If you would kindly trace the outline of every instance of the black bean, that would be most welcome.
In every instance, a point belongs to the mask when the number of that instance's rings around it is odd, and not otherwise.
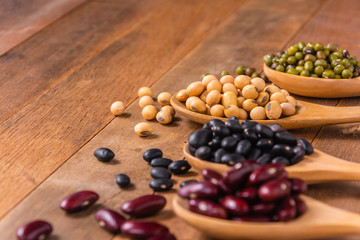
[[[170,179],[172,175],[172,174],[168,169],[160,167],[155,167],[151,169],[150,172],[151,177],[153,177],[155,179],[161,179],[165,178],[166,179]]]
[[[118,185],[122,188],[124,188],[130,185],[130,179],[128,175],[124,174],[119,174],[115,176],[115,180]]]
[[[230,166],[232,166],[238,162],[241,162],[245,160],[244,156],[238,154],[232,153],[226,153],[228,154],[224,154],[221,158],[221,163],[226,164]]]
[[[241,125],[242,129],[249,128],[255,128],[257,124],[258,123],[253,121],[247,120],[243,120],[241,123]]]
[[[221,147],[227,150],[232,151],[234,150],[236,146],[238,141],[233,137],[232,136],[228,136],[228,137],[223,138],[221,142]]]
[[[156,179],[152,180],[149,184],[150,188],[151,188],[155,191],[166,191],[172,188],[173,184],[173,182],[169,179],[163,178],[165,179]]]
[[[254,128],[245,128],[242,134],[242,136],[244,139],[248,139],[249,140],[253,143],[256,143],[258,139],[259,139],[257,134]]]
[[[186,180],[180,183],[180,188],[181,188],[191,183],[198,182],[198,180],[194,179],[188,179],[190,180]]]
[[[236,153],[242,155],[246,155],[251,151],[252,145],[251,147],[251,143],[250,141],[245,139],[246,140],[241,140],[237,145],[235,152]]]
[[[274,123],[267,126],[275,133],[282,132],[282,131],[286,131],[281,125],[277,123]]]
[[[239,121],[239,118],[235,116],[233,116],[228,119],[230,120],[235,120]]]
[[[202,146],[198,148],[195,153],[195,157],[199,158],[203,160],[210,160],[210,159],[212,155],[212,151],[210,147],[208,146]]]
[[[200,129],[190,134],[188,138],[188,141],[190,145],[197,148],[201,146],[205,146],[209,144],[207,143],[210,142],[212,138],[212,133],[210,130],[206,129]]]
[[[305,150],[305,154],[308,155],[312,154],[314,151],[313,147],[310,142],[309,143],[306,139],[302,138],[300,138],[297,140],[297,144],[301,146],[303,146],[301,147]]]
[[[219,163],[221,163],[221,160],[222,156],[228,153],[225,149],[221,148],[219,148],[214,154],[214,162]]]
[[[191,155],[195,156],[195,153],[196,151],[198,149],[190,145],[188,145],[188,149]]]
[[[172,163],[172,160],[167,158],[154,158],[153,160],[152,158],[150,165],[153,167],[160,167],[167,168],[170,163]]]
[[[205,129],[211,130],[211,126],[212,127],[210,123],[208,122],[204,124],[203,127]]]
[[[189,163],[187,161],[183,160],[177,160],[179,161],[175,161],[169,165],[168,169],[173,173],[176,174],[183,174],[187,172],[191,167]]]
[[[94,151],[94,156],[100,161],[104,162],[108,162],[112,160],[115,156],[114,152],[111,150],[107,148],[99,148]]]
[[[151,148],[153,149],[150,149],[144,152],[143,157],[144,160],[150,163],[152,159],[157,158],[162,158],[163,154],[161,150],[156,148]]]
[[[255,160],[259,158],[261,156],[262,152],[261,150],[257,148],[253,148],[250,153],[246,156],[248,158],[246,159],[251,159]]]
[[[229,119],[225,124],[230,130],[233,133],[240,133],[242,130],[241,126],[238,120],[231,120]]]
[[[275,144],[270,152],[276,156],[283,156],[289,158],[290,158],[294,155],[293,150],[290,146],[283,144]]]
[[[221,143],[222,139],[218,137],[214,137],[208,144],[212,151],[215,151],[221,147]]]
[[[290,163],[288,159],[282,156],[278,156],[274,158],[273,158],[271,162],[272,163],[281,163],[285,165],[286,166],[290,165]]]
[[[257,162],[261,165],[265,165],[270,163],[273,157],[273,155],[269,153],[265,153],[261,155],[257,160]]]
[[[216,136],[222,138],[227,137],[225,136],[230,136],[231,134],[230,129],[228,127],[220,125],[213,127],[214,136]]]
[[[259,124],[257,124],[255,128],[256,131],[262,138],[266,138],[270,139],[272,138],[274,134],[273,130],[269,127],[265,125]]]
[[[273,145],[273,141],[271,139],[267,139],[264,138],[260,139],[259,139],[255,146],[260,149],[262,150],[271,149]]]
[[[305,154],[305,150],[301,147],[298,146],[293,149],[294,153],[294,156],[290,159],[290,163],[293,164],[295,164],[299,162],[304,159]]]
[[[223,126],[226,124],[224,122],[219,119],[213,119],[209,121],[209,125],[210,124],[212,128],[218,126],[219,125]]]
[[[282,131],[284,132],[279,132],[275,134],[274,139],[276,143],[281,143],[293,146],[295,146],[297,143],[296,137],[292,134],[286,131]]]
[[[238,141],[242,140],[242,134],[240,133],[236,133],[231,135]]]

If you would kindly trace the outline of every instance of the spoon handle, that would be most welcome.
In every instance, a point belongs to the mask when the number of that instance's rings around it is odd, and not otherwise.
[[[337,107],[315,104],[301,101],[297,101],[306,109],[293,117],[305,122],[310,126],[321,125],[338,124],[343,123],[360,122],[360,106],[344,107]]]
[[[317,183],[327,181],[347,181],[360,180],[360,164],[348,161],[334,157],[318,150],[315,150],[313,154],[305,157],[308,161],[303,161],[289,168],[289,172],[291,177],[297,177],[304,178],[309,183]]]

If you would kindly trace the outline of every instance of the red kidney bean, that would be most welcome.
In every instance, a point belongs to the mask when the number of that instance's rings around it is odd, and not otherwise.
[[[240,167],[240,168],[232,170],[223,174],[223,178],[224,182],[229,188],[233,190],[237,190],[241,188],[247,180],[249,175],[250,175],[253,170],[253,168],[252,166],[248,164],[245,164]]]
[[[289,196],[284,199],[281,202],[278,208],[277,212],[276,216],[277,215],[279,221],[288,221],[296,217],[296,203],[293,197]]]
[[[156,222],[144,221],[127,221],[121,225],[121,232],[126,235],[133,238],[147,238],[169,232],[168,228]]]
[[[157,235],[147,238],[147,240],[176,240],[176,238],[173,234],[169,233],[162,233],[164,234]]]
[[[43,239],[47,236],[52,232],[52,228],[51,224],[45,221],[41,220],[37,220],[27,223],[20,227],[17,231],[17,236],[19,240],[34,240]]]
[[[276,180],[271,180],[261,185],[258,191],[258,196],[259,196],[261,200],[268,202],[274,201],[284,197],[290,195],[291,190],[291,186],[290,182],[286,179],[278,179],[280,180],[274,179]]]
[[[116,233],[120,231],[121,227],[121,226],[125,221],[125,217],[118,213],[118,212],[108,209],[101,209],[97,211],[95,215],[95,218],[98,222],[100,226],[106,229],[111,232]]]
[[[269,164],[257,169],[250,174],[249,179],[249,183],[255,185],[260,184],[274,178],[275,177],[281,174],[284,170],[285,166],[283,164],[279,163],[272,163],[274,164]]]
[[[277,176],[272,180],[279,179],[288,179],[288,172],[284,171],[282,172]]]
[[[220,181],[222,177],[220,174],[212,170],[208,169],[204,169],[201,171],[203,178],[207,181],[209,181],[216,185],[218,185],[218,181]]]
[[[221,206],[225,208],[229,213],[236,215],[246,215],[249,211],[249,206],[244,200],[237,198],[234,196],[228,195],[221,199],[220,202]]]
[[[146,195],[139,197],[127,202],[123,203],[121,207],[121,210],[126,213],[133,217],[144,217],[153,215],[160,211],[162,209],[163,209],[166,204],[166,199],[161,195]]]
[[[220,192],[227,194],[229,194],[233,192],[224,182],[222,179],[220,180],[219,180],[217,185]]]
[[[267,216],[244,216],[240,217],[236,217],[232,218],[232,220],[240,222],[271,222],[271,218]]]
[[[67,212],[73,212],[81,210],[88,207],[92,205],[99,199],[99,195],[95,192],[86,190],[87,191],[80,191],[70,195],[63,199],[60,203],[60,208]]]
[[[296,206],[296,210],[297,216],[299,216],[303,214],[307,210],[307,206],[305,202],[298,196],[293,196],[294,201],[295,199]]]
[[[257,189],[253,187],[247,187],[247,188],[240,190],[236,192],[236,196],[245,200],[246,201],[250,202],[256,200],[257,198]]]
[[[301,194],[306,192],[307,190],[307,184],[301,179],[297,178],[293,178],[291,179],[290,180],[291,184],[292,188],[291,186],[292,193],[297,194]]]
[[[255,214],[268,214],[274,211],[275,209],[275,204],[273,203],[259,203],[251,206],[251,212]]]
[[[218,194],[218,188],[213,183],[209,182],[196,182],[187,185],[183,187],[178,190],[178,195],[184,198],[213,198],[217,196]]]
[[[225,209],[221,206],[211,201],[202,199],[192,199],[190,200],[189,201],[189,210],[193,212],[197,213],[211,217],[225,219],[227,218],[227,213]]]

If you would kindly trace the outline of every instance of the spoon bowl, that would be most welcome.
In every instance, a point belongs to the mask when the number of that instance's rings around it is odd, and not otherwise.
[[[192,226],[202,231],[208,235],[220,239],[262,239],[266,240],[275,239],[290,239],[294,240],[330,237],[347,235],[360,234],[360,215],[333,207],[309,197],[301,196],[302,200],[306,202],[308,208],[306,212],[296,219],[286,222],[271,222],[267,223],[245,222],[237,222],[209,217],[192,212],[188,208],[187,200],[176,196],[173,200],[173,208],[176,214]]]
[[[314,150],[314,153],[310,155],[306,155],[302,161],[296,164],[286,167],[286,171],[288,172],[290,177],[295,177],[300,178],[310,184],[315,183],[338,181],[351,181],[360,180],[360,164],[355,163],[334,157],[318,150]],[[213,170],[221,174],[231,169],[228,165],[202,160],[191,155],[188,149],[188,143],[184,145],[183,150],[185,157],[191,166],[200,171],[203,169],[208,169]]]
[[[360,106],[348,107],[333,107],[310,103],[302,101],[297,100],[298,105],[295,114],[291,116],[277,119],[278,120],[256,120],[257,123],[268,125],[274,123],[279,123],[283,128],[288,129],[302,128],[309,127],[325,125],[345,123],[358,122],[360,121]],[[171,104],[176,111],[176,112],[181,114],[196,122],[203,124],[213,119],[219,119],[225,122],[228,118],[216,117],[199,113],[197,113],[186,108],[185,104],[181,102],[177,99],[176,94],[170,99]]]
[[[265,64],[264,65],[264,72],[270,81],[280,87],[290,92],[298,95],[310,97],[325,98],[334,98],[353,97],[360,96],[360,77],[348,79],[334,79],[320,78],[306,77],[280,72],[272,69]]]

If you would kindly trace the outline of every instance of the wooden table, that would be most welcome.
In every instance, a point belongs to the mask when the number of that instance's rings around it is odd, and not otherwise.
[[[360,1],[323,0],[271,1],[261,0],[251,1],[241,0],[209,1],[123,0],[32,0],[12,1],[2,0],[0,4],[0,133],[0,239],[15,239],[16,228],[28,221],[41,218],[50,221],[54,227],[54,235],[49,239],[127,239],[120,235],[114,236],[99,228],[93,216],[94,211],[102,206],[118,209],[123,202],[152,191],[148,188],[150,167],[142,159],[142,153],[150,147],[162,148],[165,156],[175,160],[183,158],[182,147],[189,133],[201,127],[179,115],[171,125],[165,126],[153,121],[154,134],[147,138],[138,137],[133,131],[133,126],[142,120],[136,92],[142,86],[151,86],[156,95],[164,90],[174,93],[207,72],[218,74],[224,69],[234,73],[238,64],[261,68],[263,55],[289,46],[300,41],[309,42],[337,42],[353,55],[360,56],[360,31]],[[297,137],[305,137],[318,149],[332,155],[351,161],[360,162],[360,124],[345,124],[292,131]],[[335,206],[360,213],[360,184],[353,182],[312,185],[308,195]],[[66,215],[58,207],[59,201],[68,194],[83,189],[95,190],[101,196],[97,206],[76,214]],[[174,190],[165,194],[168,200],[166,209],[153,218],[165,224],[180,239],[210,239],[177,218],[171,210],[171,200],[174,195]],[[307,101],[336,106],[360,106],[360,98],[326,100],[296,97]],[[99,147],[110,147],[116,154],[116,160],[108,164],[97,161],[93,156],[93,151]],[[120,172],[129,174],[134,185],[131,189],[121,190],[114,182],[114,176]],[[108,109],[114,100],[122,100],[127,106],[125,115],[115,118]],[[184,176],[175,177],[175,190],[181,181],[199,176],[194,170]],[[355,236],[339,239],[360,239]]]

